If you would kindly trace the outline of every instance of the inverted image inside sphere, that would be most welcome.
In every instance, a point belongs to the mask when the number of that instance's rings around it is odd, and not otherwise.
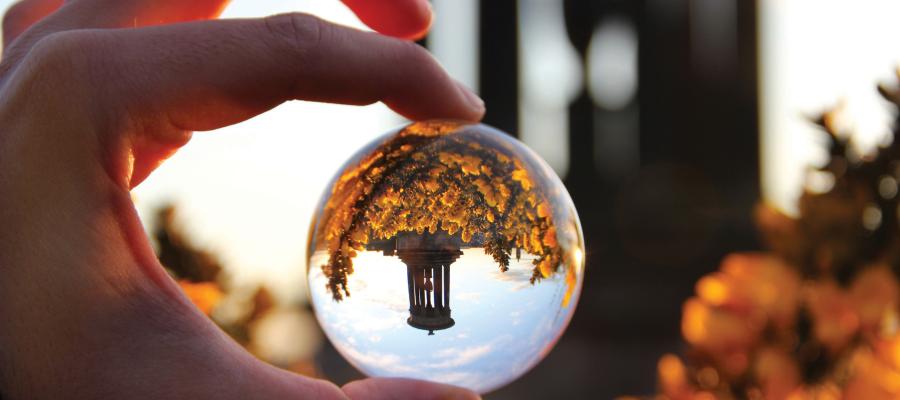
[[[308,281],[316,315],[330,340],[346,359],[369,376],[398,376],[436,381],[461,386],[483,393],[499,388],[524,374],[549,352],[572,316],[583,281],[584,248],[580,225],[574,206],[561,181],[537,155],[510,136],[484,125],[432,120],[413,124],[379,138],[350,159],[326,189],[312,224],[308,254]]]

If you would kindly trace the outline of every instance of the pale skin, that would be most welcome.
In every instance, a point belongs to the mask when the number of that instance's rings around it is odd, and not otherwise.
[[[340,27],[300,13],[260,19],[215,20],[226,0],[25,0],[13,6],[3,19],[4,49],[0,70],[0,393],[4,399],[408,399],[478,398],[474,393],[456,387],[411,380],[380,378],[357,381],[343,387],[279,370],[251,357],[191,305],[155,259],[128,192],[191,138],[192,132],[210,130],[238,123],[291,99],[362,105],[380,101],[410,119],[447,118],[478,121],[484,113],[483,103],[467,89],[453,81],[426,52],[405,39],[421,36],[430,25],[431,13],[425,0],[344,0],[364,22],[384,35]],[[315,142],[315,132],[302,132],[303,121],[297,121],[298,133]]]

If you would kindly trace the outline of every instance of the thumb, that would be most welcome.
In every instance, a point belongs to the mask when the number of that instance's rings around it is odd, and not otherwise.
[[[424,37],[432,23],[432,11],[428,0],[384,0],[380,1],[362,0],[342,0],[359,18],[363,23],[382,34],[404,39],[418,39]]]
[[[404,378],[371,378],[348,383],[341,389],[353,400],[384,400],[401,399],[424,400],[477,400],[482,399],[479,395],[469,390],[459,387],[443,384]]]

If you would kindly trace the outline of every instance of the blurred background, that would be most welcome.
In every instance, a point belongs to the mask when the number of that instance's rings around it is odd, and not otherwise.
[[[808,167],[823,163],[826,155],[823,136],[808,119],[838,104],[855,131],[862,151],[888,140],[892,109],[874,91],[876,82],[893,83],[895,67],[900,64],[900,2],[884,0],[432,0],[436,17],[431,33],[422,42],[454,76],[480,93],[489,108],[484,121],[517,137],[541,154],[564,180],[579,211],[588,248],[584,291],[570,327],[550,355],[526,376],[487,398],[607,398],[654,393],[659,356],[684,349],[680,329],[682,303],[692,294],[697,278],[716,269],[725,253],[760,248],[753,221],[754,206],[765,201],[791,216]],[[328,180],[353,152],[380,134],[405,122],[382,105],[354,107],[292,102],[244,123],[209,134],[200,134],[133,193],[142,216],[165,265],[184,279],[183,286],[220,324],[262,358],[289,369],[342,382],[361,377],[325,341],[308,306],[305,277],[305,248],[312,211]],[[308,12],[341,24],[366,28],[337,0],[234,0],[223,17],[252,17],[292,11]]]

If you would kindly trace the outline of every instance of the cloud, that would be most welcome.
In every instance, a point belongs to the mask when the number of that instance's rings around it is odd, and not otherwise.
[[[350,319],[346,320],[348,326],[352,325],[353,329],[347,332],[370,333],[391,330],[402,325],[406,320],[405,315],[394,315],[393,313],[390,315],[366,316],[359,315],[359,317],[355,319]]]
[[[493,350],[493,343],[489,343],[484,345],[470,347],[460,350],[456,348],[448,348],[440,351],[435,354],[435,358],[442,361],[434,364],[429,364],[428,367],[436,369],[442,369],[453,368],[469,364],[486,355]]]
[[[410,366],[406,363],[402,357],[394,354],[386,354],[372,351],[368,352],[362,352],[352,345],[345,343],[334,341],[335,346],[345,355],[347,359],[354,361],[359,367],[363,367],[367,370],[371,368],[378,369],[389,374],[412,374],[418,370]]]
[[[518,268],[511,268],[505,272],[502,272],[498,269],[491,272],[491,277],[499,281],[516,282],[524,282],[528,283],[532,275],[532,270],[528,269]]]
[[[458,293],[453,296],[456,300],[467,301],[478,302],[481,298],[481,293],[477,292],[464,292],[462,293]]]
[[[479,387],[483,384],[483,380],[480,375],[468,372],[449,372],[441,375],[442,381],[449,384],[466,387]]]

